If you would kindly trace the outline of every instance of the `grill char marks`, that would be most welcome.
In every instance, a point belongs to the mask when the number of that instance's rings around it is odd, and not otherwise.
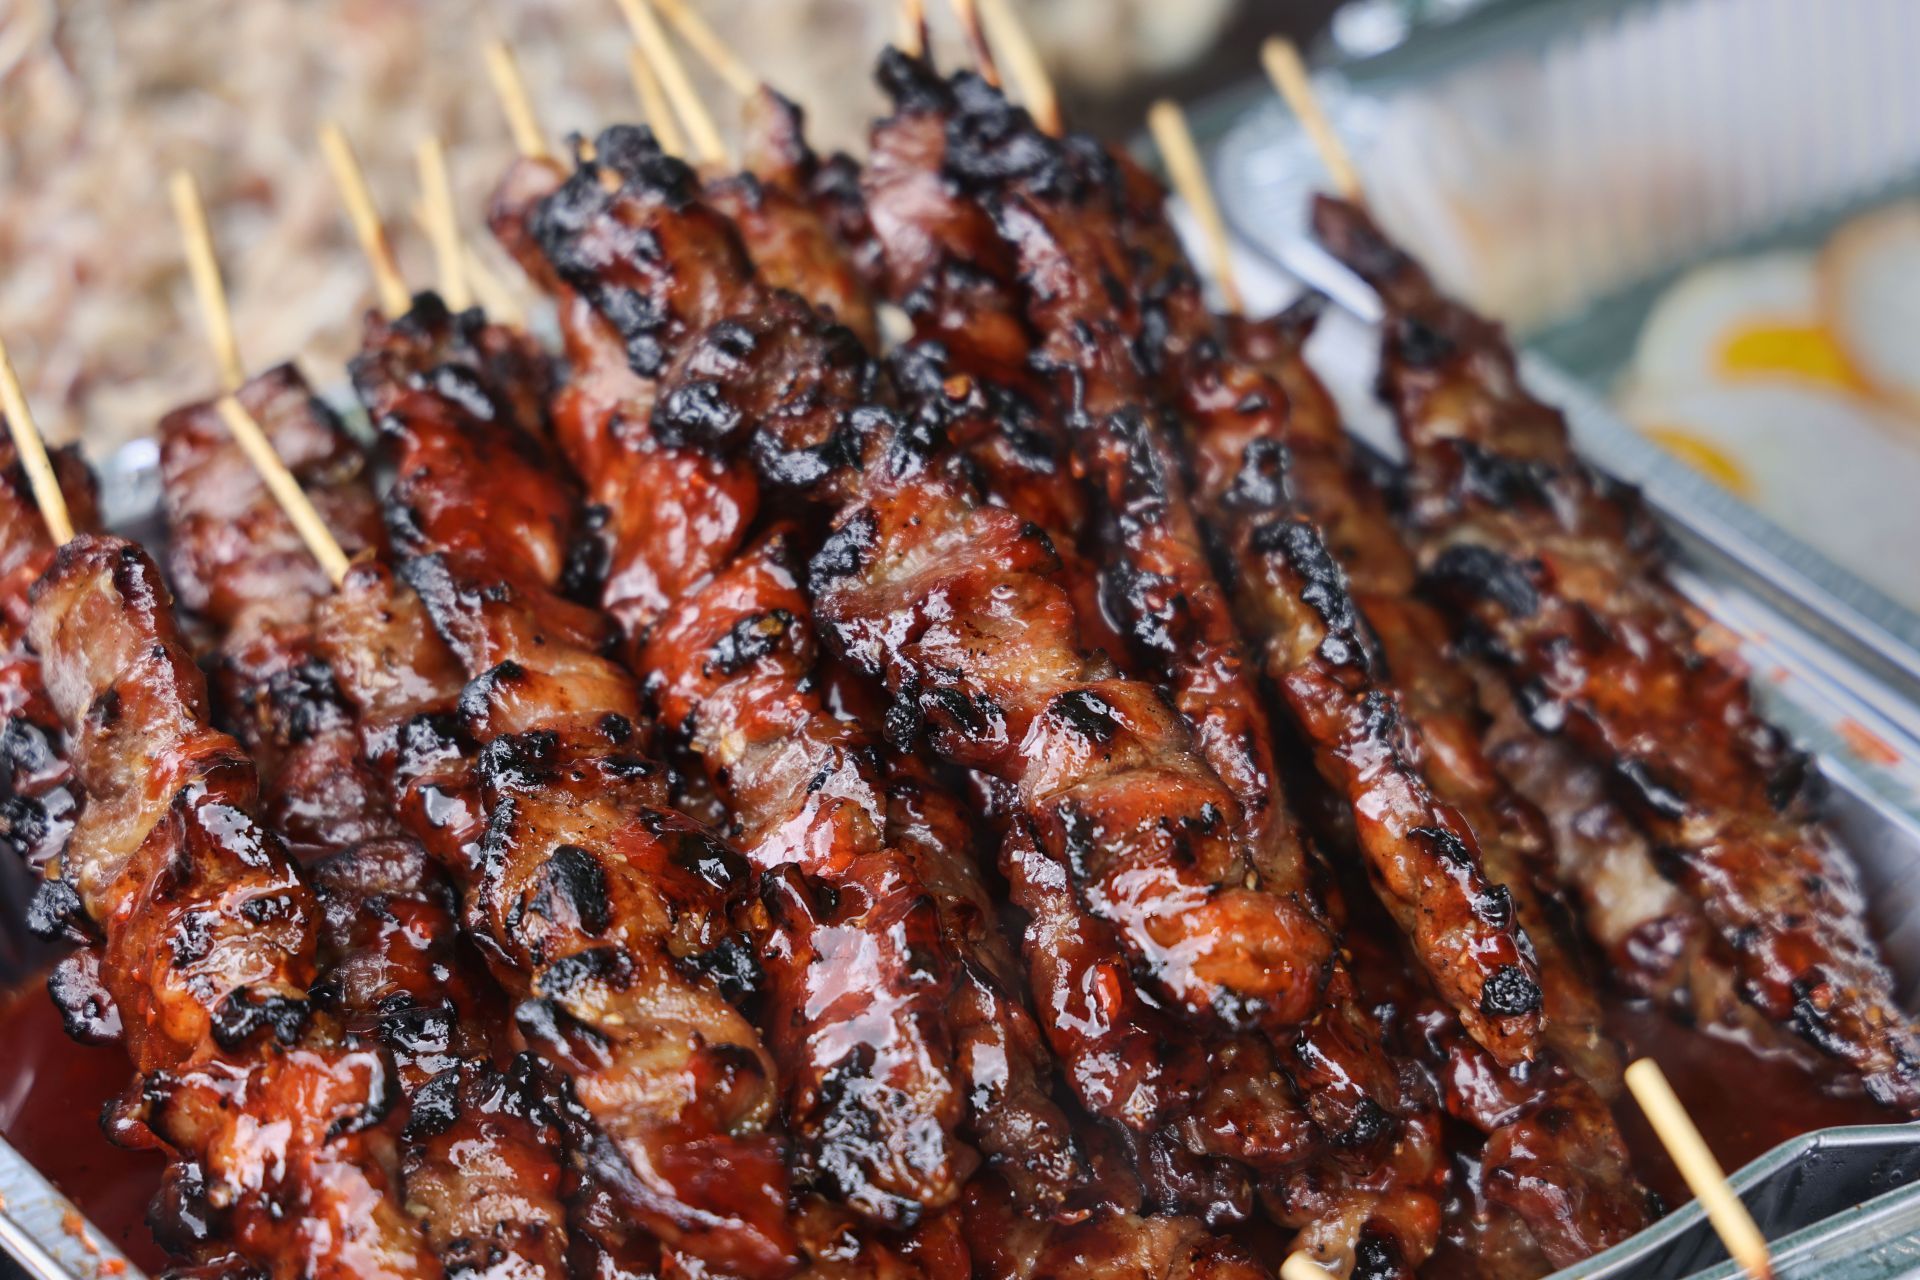
[[[1736,974],[1739,996],[1885,1105],[1910,1114],[1920,1107],[1920,1038],[1892,997],[1890,979],[1871,939],[1848,856],[1814,812],[1803,758],[1755,711],[1743,672],[1709,644],[1696,618],[1664,576],[1664,548],[1638,496],[1598,477],[1575,455],[1561,414],[1527,394],[1500,329],[1442,297],[1424,273],[1353,206],[1323,198],[1313,210],[1318,235],[1377,288],[1388,305],[1382,386],[1408,448],[1412,483],[1410,522],[1421,567],[1458,632],[1469,633],[1504,673],[1536,728],[1562,734],[1612,773],[1618,799],[1671,855],[1670,864],[1713,930],[1720,958]]]
[[[235,741],[208,726],[206,685],[183,647],[158,570],[142,551],[122,541],[83,534],[62,548],[34,590],[29,635],[42,656],[47,693],[73,737],[72,759],[89,801],[63,862],[87,914],[104,933],[101,969],[141,1083],[112,1119],[120,1141],[163,1148],[176,1160],[174,1209],[163,1221],[169,1246],[202,1258],[225,1248],[276,1275],[435,1276],[440,1268],[401,1205],[389,1149],[378,1135],[390,1101],[386,1053],[346,1033],[307,997],[316,962],[317,908],[277,839],[250,818],[258,777]],[[271,1160],[253,1135],[280,1134]]]
[[[1128,230],[1148,279],[1139,291],[1161,309],[1163,377],[1187,399],[1186,423],[1198,498],[1216,531],[1249,636],[1264,637],[1271,672],[1300,722],[1310,728],[1314,673],[1332,692],[1392,691],[1401,711],[1391,721],[1401,741],[1381,743],[1432,794],[1426,808],[1403,815],[1404,834],[1445,874],[1460,875],[1474,858],[1461,833],[1476,832],[1484,876],[1463,886],[1467,902],[1490,925],[1524,925],[1537,987],[1515,966],[1491,971],[1474,1006],[1460,1010],[1404,981],[1393,999],[1422,1030],[1406,1047],[1436,1068],[1450,1112],[1488,1136],[1481,1150],[1483,1193],[1494,1209],[1517,1217],[1527,1238],[1553,1266],[1568,1265],[1628,1236],[1649,1220],[1647,1203],[1605,1102],[1619,1093],[1619,1053],[1600,1025],[1598,1002],[1561,940],[1554,913],[1533,885],[1544,839],[1539,816],[1506,789],[1479,752],[1474,691],[1435,645],[1440,622],[1412,598],[1413,568],[1379,493],[1357,462],[1329,398],[1300,356],[1311,310],[1268,322],[1212,321],[1153,192],[1131,203]],[[1530,1062],[1490,1052],[1488,1023],[1510,1022],[1532,1014],[1544,1052]]]
[[[1015,247],[1028,289],[1028,314],[1044,340],[1034,359],[1053,371],[1072,416],[1079,456],[1108,513],[1110,554],[1121,569],[1122,597],[1215,767],[1239,794],[1257,870],[1283,893],[1305,882],[1303,859],[1274,776],[1269,727],[1230,605],[1210,566],[1175,448],[1176,421],[1166,418],[1145,370],[1162,359],[1151,349],[1163,326],[1148,324],[1138,303],[1124,222],[1128,176],[1113,159],[1082,139],[1053,144],[1056,158],[984,189],[1003,236]],[[1516,927],[1482,909],[1488,887],[1466,822],[1435,800],[1405,742],[1398,700],[1373,669],[1371,642],[1315,532],[1275,524],[1262,534],[1289,580],[1271,598],[1292,608],[1267,629],[1288,636],[1290,649],[1266,649],[1267,668],[1321,768],[1355,817],[1371,878],[1430,976],[1483,1042],[1508,1061],[1530,1056],[1539,1026],[1537,1002],[1519,998],[1537,982]],[[1272,383],[1192,359],[1167,385],[1179,422],[1224,411],[1284,412],[1284,395]],[[975,109],[984,117],[1006,108],[983,100]],[[1515,998],[1488,1002],[1487,991]]]
[[[77,817],[82,794],[68,757],[66,729],[43,688],[40,663],[25,639],[30,612],[29,590],[53,558],[55,549],[34,499],[25,470],[9,437],[0,440],[0,837],[36,875],[58,876],[58,862]],[[96,525],[94,479],[75,449],[63,447],[50,455],[75,528],[90,530]],[[46,881],[29,916],[29,926],[42,935],[71,934],[79,930],[84,919],[72,888],[57,879]]]
[[[740,846],[765,880],[752,917],[768,957],[773,1049],[781,1062],[806,1177],[880,1223],[911,1221],[952,1204],[976,1158],[952,1134],[972,1096],[971,1125],[991,1159],[1014,1174],[1042,1211],[1064,1204],[1079,1165],[1065,1121],[1046,1094],[1046,1057],[1017,1003],[1002,992],[979,959],[979,888],[968,847],[943,830],[907,850],[890,844],[887,753],[830,712],[818,678],[810,612],[791,570],[790,536],[776,532],[742,552],[734,524],[711,520],[701,492],[676,482],[659,460],[700,454],[679,432],[683,398],[735,421],[741,385],[793,386],[796,358],[825,361],[827,394],[802,384],[786,403],[867,404],[875,374],[856,340],[781,294],[736,278],[726,317],[666,348],[667,370],[659,384],[636,381],[635,394],[658,400],[648,425],[643,401],[620,408],[623,449],[569,449],[590,490],[639,505],[653,526],[701,532],[676,539],[710,580],[694,586],[695,573],[653,574],[664,616],[609,600],[626,633],[633,667],[649,675],[651,704],[676,743],[703,770],[737,826]],[[745,233],[758,269],[809,298],[840,308],[860,288],[817,217],[798,198],[810,162],[785,111],[766,111],[761,120],[783,126],[753,149],[771,158],[769,172],[719,184],[752,197]],[[631,186],[599,216],[626,224],[707,215],[694,203],[670,206]],[[587,239],[618,240],[617,232],[544,212],[536,215],[563,260]],[[724,474],[741,511],[759,503],[753,465],[708,453],[707,467]],[[805,484],[812,458],[760,454],[759,466]],[[606,317],[571,312],[570,343],[583,346]],[[750,409],[763,424],[788,412],[773,401]],[[665,260],[654,264],[655,288],[679,273]],[[656,242],[676,246],[688,237],[661,230]],[[630,554],[616,547],[616,575]],[[690,261],[684,275],[712,268]]]
[[[352,718],[312,642],[313,609],[331,585],[221,420],[212,402],[177,409],[160,421],[161,475],[169,538],[168,571],[183,608],[217,639],[210,669],[216,714],[240,739],[262,774],[263,817],[303,863],[352,843],[395,831],[381,788],[360,761]],[[252,378],[236,395],[265,432],[347,554],[384,547],[379,512],[362,454],[292,366],[282,365]]]
[[[399,1145],[406,1197],[436,1255],[450,1272],[507,1265],[524,1276],[564,1276],[567,1234],[557,1194],[560,1154],[529,1066],[502,1074],[515,1052],[499,995],[457,939],[458,911],[448,883],[420,846],[400,836],[394,804],[399,773],[389,745],[360,718],[328,658],[347,636],[322,637],[317,625],[341,613],[327,580],[210,405],[171,413],[161,424],[162,473],[174,570],[216,646],[215,677],[221,700],[262,772],[262,811],[309,865],[322,913],[314,1000],[357,1036],[391,1053],[399,1105],[381,1127]],[[239,393],[348,550],[379,549],[384,543],[365,457],[289,367],[254,378]],[[430,674],[408,693],[447,703],[459,685]],[[360,672],[393,656],[384,644],[355,649],[347,659]],[[389,680],[422,674],[397,661],[382,667]],[[411,618],[418,637],[439,648],[416,608]],[[368,554],[353,572],[377,576],[379,560]]]
[[[1255,1035],[1195,1036],[1135,989],[1133,968],[1111,926],[1087,910],[1068,867],[1042,851],[1033,827],[1011,824],[1001,861],[1016,903],[1029,913],[1025,950],[1038,1011],[1078,1097],[1095,1112],[1131,1126],[1176,1126],[1188,1151],[1243,1161],[1269,1178],[1268,1208],[1286,1222],[1345,1223],[1322,1232],[1331,1247],[1350,1248],[1362,1223],[1396,1221],[1410,1252],[1431,1248],[1433,1205],[1423,1184],[1436,1175],[1435,1116],[1417,1088],[1405,1091],[1336,965],[1325,995],[1333,1014],[1269,1050]],[[906,450],[970,477],[993,498],[1046,530],[1063,563],[1056,577],[1073,597],[1083,641],[1156,669],[1102,623],[1107,609],[1074,544],[1093,532],[1074,474],[1073,443],[1047,383],[1023,367],[1033,343],[1016,262],[976,195],[981,173],[1007,170],[981,151],[1010,140],[1012,157],[1038,157],[1051,182],[1063,172],[1014,136],[1031,125],[965,76],[950,86],[918,62],[890,55],[881,78],[895,93],[895,113],[876,127],[867,189],[874,228],[890,238],[885,255],[926,343],[898,366],[909,409]],[[1103,698],[1075,696],[1060,706],[1096,737],[1108,736],[1115,720]],[[1299,876],[1298,848],[1287,821],[1270,826],[1269,874]],[[1302,1181],[1292,1173],[1322,1158],[1330,1145],[1341,1171]],[[997,272],[945,270],[948,259],[997,266]],[[962,98],[988,108],[980,118],[958,110]],[[1386,1164],[1399,1172],[1369,1181]],[[869,522],[848,521],[843,536]]]
[[[744,863],[706,829],[666,807],[664,774],[636,754],[641,699],[632,679],[604,654],[614,638],[604,617],[557,595],[575,528],[575,496],[556,474],[537,429],[492,380],[506,337],[424,299],[401,321],[372,324],[355,382],[394,454],[398,475],[388,506],[407,579],[470,682],[459,699],[457,727],[479,747],[470,778],[420,778],[404,802],[461,884],[468,926],[520,1008],[523,1029],[565,1073],[591,1130],[581,1150],[593,1176],[662,1244],[737,1275],[784,1276],[795,1264],[782,1148],[774,1132],[774,1068],[754,1029],[729,999],[753,973],[737,961],[751,953],[730,921],[746,886]]]

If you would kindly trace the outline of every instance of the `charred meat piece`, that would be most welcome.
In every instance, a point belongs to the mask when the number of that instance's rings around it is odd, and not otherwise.
[[[89,799],[65,857],[63,875],[103,939],[98,972],[141,1080],[113,1121],[121,1141],[159,1146],[175,1159],[163,1219],[171,1247],[204,1255],[217,1247],[234,1249],[275,1275],[432,1276],[440,1267],[401,1202],[393,1156],[377,1128],[394,1101],[386,1052],[345,1032],[308,994],[316,966],[317,905],[275,836],[253,821],[258,776],[235,740],[209,727],[205,682],[185,651],[158,569],[140,549],[116,539],[82,535],[61,549],[34,591],[29,636],[42,658],[47,691],[72,736],[74,769]],[[277,1132],[274,1160],[261,1161],[253,1134]]]
[[[731,920],[747,881],[745,863],[712,833],[667,807],[663,771],[635,749],[641,702],[632,678],[602,654],[611,636],[604,617],[559,595],[578,507],[485,354],[509,344],[474,312],[455,318],[428,295],[398,321],[372,321],[355,382],[394,458],[398,474],[388,507],[402,571],[470,681],[458,701],[458,726],[478,747],[469,781],[451,794],[438,785],[416,785],[406,800],[421,827],[446,826],[436,841],[460,884],[468,926],[520,1007],[526,1035],[564,1071],[595,1132],[579,1156],[662,1244],[739,1275],[782,1276],[795,1265],[782,1146],[773,1130],[776,1072],[756,1031],[736,1006],[759,982],[753,952]]]
[[[160,423],[161,475],[169,541],[169,577],[183,609],[199,627],[217,636],[209,667],[216,715],[241,740],[262,774],[262,817],[302,863],[350,844],[396,831],[382,788],[360,761],[352,718],[311,642],[314,607],[332,586],[229,432],[211,401],[170,412]],[[379,511],[362,453],[293,367],[285,364],[254,377],[237,392],[348,555],[384,547]]]
[[[1322,241],[1378,289],[1387,306],[1382,383],[1408,449],[1412,488],[1409,517],[1425,586],[1507,677],[1530,721],[1542,731],[1564,734],[1611,771],[1618,796],[1653,836],[1671,872],[1698,902],[1746,1001],[1827,1058],[1873,1098],[1904,1113],[1920,1110],[1920,1037],[1892,996],[1891,980],[1872,940],[1848,855],[1819,816],[1811,767],[1754,708],[1744,673],[1706,640],[1700,622],[1664,576],[1664,544],[1638,495],[1599,476],[1574,453],[1563,416],[1527,393],[1500,328],[1442,297],[1422,269],[1388,240],[1358,207],[1321,198],[1313,214]]]
[[[391,760],[374,765],[360,719],[337,682],[316,625],[326,614],[332,588],[210,404],[171,413],[161,424],[162,470],[172,561],[184,595],[201,602],[200,622],[214,643],[215,688],[262,772],[262,813],[308,866],[321,909],[319,972],[312,998],[355,1035],[385,1046],[393,1056],[400,1104],[385,1125],[399,1141],[406,1197],[436,1254],[450,1271],[505,1265],[526,1276],[564,1276],[567,1236],[557,1192],[561,1156],[529,1063],[507,1075],[514,1048],[499,994],[458,939],[458,906],[443,874],[418,845],[399,836]],[[256,376],[238,393],[348,548],[376,550],[384,545],[365,455],[290,367]]]
[[[755,920],[768,948],[773,1044],[790,1086],[789,1114],[802,1141],[808,1176],[880,1222],[911,1218],[952,1203],[973,1157],[950,1136],[970,1096],[956,1070],[972,1083],[972,1125],[991,1157],[1017,1177],[1043,1211],[1064,1203],[1077,1163],[1065,1122],[1046,1095],[1047,1061],[1018,1003],[999,990],[979,955],[981,891],[966,847],[949,828],[931,829],[913,850],[894,848],[885,837],[890,804],[884,748],[832,713],[816,676],[811,617],[795,576],[792,534],[775,531],[742,553],[732,547],[739,523],[713,519],[707,491],[683,482],[685,473],[723,476],[737,512],[757,506],[759,481],[750,464],[672,437],[676,407],[721,372],[703,348],[749,377],[781,351],[749,339],[808,323],[790,299],[743,280],[730,317],[678,346],[667,339],[668,370],[656,386],[633,376],[636,395],[616,407],[621,447],[569,450],[590,489],[646,512],[646,525],[680,530],[675,546],[711,545],[709,581],[686,592],[660,621],[611,599],[633,564],[650,559],[650,543],[615,536],[608,593],[671,745],[697,762],[728,807],[741,847],[763,878]],[[796,223],[795,239],[814,239],[808,257],[780,264],[803,293],[810,273],[842,261],[811,212],[791,199],[758,204],[746,241],[757,251],[779,223]],[[620,195],[627,224],[707,213],[629,177]],[[556,262],[579,262],[578,228],[543,214],[540,223]],[[758,149],[787,156],[764,182],[782,190],[793,177],[795,138]],[[836,333],[839,364],[865,378],[865,361]],[[567,313],[586,330],[569,339],[579,349],[607,319]],[[823,290],[859,289],[850,274]],[[964,1022],[964,1034],[949,1025],[949,1005]]]
[[[31,589],[53,558],[55,548],[38,508],[25,470],[9,438],[0,439],[0,836],[35,874],[54,874],[78,814],[82,794],[68,758],[66,728],[46,697],[39,659],[26,641]],[[63,448],[50,455],[75,528],[89,531],[96,525],[93,477],[75,448]],[[39,933],[71,935],[75,930],[62,918],[73,903],[67,889],[57,884],[45,889],[28,922]]]

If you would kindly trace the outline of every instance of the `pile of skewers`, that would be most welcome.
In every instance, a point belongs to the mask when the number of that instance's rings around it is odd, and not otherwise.
[[[864,163],[808,149],[799,111],[745,71],[680,2],[658,4],[745,100],[745,168],[736,171],[645,0],[627,0],[651,122],[550,151],[504,49],[492,63],[521,153],[487,212],[491,229],[557,309],[561,353],[533,340],[460,242],[437,145],[421,148],[440,291],[406,289],[343,137],[325,139],[380,285],[351,381],[379,439],[370,452],[288,365],[246,377],[192,182],[174,189],[226,391],[160,423],[166,558],[96,530],[84,466],[43,451],[16,388],[3,406],[19,451],[1,471],[8,838],[44,875],[31,923],[77,944],[49,984],[74,1035],[124,1043],[137,1075],[105,1120],[114,1138],[169,1159],[152,1224],[187,1276],[1255,1277],[1317,1265],[1369,1280],[1414,1274],[1445,1243],[1483,1275],[1536,1275],[1617,1244],[1656,1214],[1613,1120],[1624,1072],[1591,976],[1807,1063],[1809,1086],[1863,1091],[1898,1115],[1920,1112],[1920,1041],[1898,1007],[1806,760],[1752,708],[1745,682],[1664,577],[1664,545],[1637,497],[1582,465],[1556,412],[1527,395],[1499,329],[1445,299],[1350,197],[1319,203],[1317,230],[1386,302],[1383,378],[1409,457],[1391,488],[1353,446],[1303,352],[1314,301],[1265,320],[1210,312],[1152,179],[1121,153],[1063,130],[1040,70],[997,4],[965,9],[975,68],[942,75],[914,10],[878,73],[891,102]],[[1156,121],[1176,173],[1192,172],[1177,118]],[[1000,86],[994,51],[1023,86],[1024,110]]]

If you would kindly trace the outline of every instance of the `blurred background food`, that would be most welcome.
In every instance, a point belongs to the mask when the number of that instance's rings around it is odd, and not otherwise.
[[[425,279],[427,252],[402,213],[415,200],[411,148],[429,128],[446,139],[463,212],[476,225],[486,190],[511,155],[505,128],[482,78],[481,45],[497,35],[512,40],[549,129],[587,131],[636,114],[625,60],[630,41],[613,0],[175,0],[0,0],[0,320],[50,435],[84,439],[96,456],[147,431],[165,408],[212,388],[164,195],[167,173],[184,164],[197,175],[212,211],[248,359],[261,363],[301,353],[321,383],[332,381],[353,334],[347,318],[366,297],[366,279],[313,141],[318,123],[336,117],[355,141],[414,279]],[[1130,133],[1153,92],[1190,92],[1237,30],[1310,32],[1334,6],[1332,0],[1250,3],[1222,0],[1022,0],[1077,120]],[[874,56],[896,29],[893,0],[701,0],[700,9],[755,68],[810,109],[821,145],[858,146],[879,99],[870,79]],[[937,3],[928,6],[942,37],[951,38],[950,15]],[[717,84],[695,69],[712,102],[724,102]]]

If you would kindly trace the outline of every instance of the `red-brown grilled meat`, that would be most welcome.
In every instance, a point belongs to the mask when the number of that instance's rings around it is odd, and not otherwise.
[[[1342,978],[1329,993],[1336,1016],[1319,1020],[1278,1058],[1259,1041],[1242,1036],[1208,1044],[1177,1032],[1162,1012],[1136,994],[1108,926],[1083,912],[1066,868],[1050,860],[1016,823],[1002,857],[1016,903],[1029,913],[1027,952],[1038,1008],[1079,1096],[1092,1110],[1131,1125],[1152,1125],[1185,1110],[1179,1126],[1188,1149],[1231,1156],[1273,1176],[1313,1163],[1322,1142],[1368,1149],[1386,1117],[1408,1111],[1365,1015],[1340,994]],[[1061,539],[1081,533],[1087,505],[1069,471],[1065,434],[1046,388],[1015,363],[1034,342],[1019,311],[1020,287],[1006,264],[997,278],[979,266],[1008,256],[969,190],[945,171],[955,94],[922,63],[891,54],[882,64],[882,80],[896,100],[895,114],[876,125],[867,190],[871,226],[887,235],[881,246],[894,288],[928,339],[895,365],[911,414],[908,435],[953,449],[987,494]],[[1083,629],[1103,612],[1070,551],[1062,556]],[[1269,1197],[1286,1222],[1342,1211],[1324,1199],[1282,1193]],[[1128,657],[1128,648],[1096,627],[1082,635]],[[1387,1176],[1421,1183],[1421,1156]],[[1415,1253],[1428,1227],[1416,1221],[1402,1233]],[[981,331],[996,335],[987,351],[964,338]],[[955,237],[987,236],[984,249]],[[965,320],[974,312],[986,318],[976,329]],[[1346,1222],[1360,1232],[1364,1211]]]
[[[1408,449],[1413,488],[1410,517],[1426,585],[1508,676],[1518,702],[1537,729],[1565,734],[1611,770],[1621,798],[1654,836],[1665,862],[1698,902],[1747,1001],[1847,1072],[1872,1098],[1905,1112],[1920,1110],[1920,1037],[1891,994],[1891,981],[1870,935],[1849,858],[1819,817],[1812,770],[1803,756],[1754,709],[1744,674],[1702,642],[1696,617],[1666,579],[1658,530],[1635,494],[1599,477],[1574,452],[1561,414],[1526,393],[1500,328],[1442,297],[1424,272],[1352,205],[1322,198],[1314,207],[1316,230],[1332,250],[1378,289],[1387,305],[1382,383]]]
[[[610,603],[634,670],[647,676],[663,739],[686,750],[722,800],[761,886],[748,919],[768,967],[770,1042],[787,1084],[787,1115],[801,1145],[803,1179],[882,1224],[904,1224],[953,1204],[976,1157],[952,1136],[965,1105],[946,1016],[957,978],[941,936],[941,913],[910,858],[882,843],[885,802],[872,757],[824,704],[808,650],[788,648],[809,626],[796,590],[778,585],[779,535],[743,552],[734,546],[744,522],[712,518],[714,493],[736,494],[731,510],[752,514],[759,481],[746,461],[712,457],[687,428],[748,382],[780,397],[781,354],[804,359],[808,348],[787,349],[781,336],[812,314],[797,297],[767,289],[738,250],[730,224],[693,196],[690,171],[658,153],[644,133],[611,129],[595,148],[619,182],[622,224],[574,223],[564,205],[544,206],[536,216],[538,238],[573,297],[592,298],[593,312],[565,303],[570,349],[608,371],[595,385],[628,392],[609,402],[582,395],[563,400],[555,421],[588,491],[615,509],[604,530]],[[643,312],[660,318],[649,330],[658,364],[634,364],[631,345],[607,341],[621,317]],[[805,206],[774,203],[771,182],[756,210],[762,237],[787,221],[813,221]],[[660,587],[646,603],[630,597],[622,584],[642,578]],[[858,341],[841,329],[833,339],[858,357]],[[676,566],[697,566],[709,579],[699,586]],[[656,534],[662,524],[677,531],[669,547]],[[754,370],[767,355],[777,361],[771,373]],[[821,229],[815,251],[832,250]]]
[[[171,1244],[203,1253],[218,1241],[279,1276],[432,1276],[441,1269],[399,1199],[395,1154],[379,1127],[395,1097],[388,1056],[316,1009],[308,991],[315,972],[318,907],[276,838],[251,818],[258,778],[237,742],[209,727],[205,683],[182,643],[158,569],[140,549],[116,539],[82,535],[61,549],[34,591],[29,636],[42,658],[46,689],[73,738],[72,760],[88,799],[61,866],[75,905],[103,936],[99,973],[141,1080],[114,1118],[121,1140],[159,1146],[175,1159],[169,1186]]]
[[[210,403],[171,413],[161,424],[162,477],[174,574],[216,645],[212,668],[226,715],[260,766],[264,814],[308,865],[321,908],[320,973],[312,997],[354,1033],[387,1046],[393,1055],[402,1104],[387,1124],[400,1136],[405,1196],[435,1252],[450,1272],[504,1267],[526,1277],[566,1275],[567,1235],[559,1198],[561,1155],[532,1060],[510,1065],[515,1047],[500,996],[457,940],[458,906],[444,876],[418,845],[400,836],[387,769],[376,770],[363,752],[363,727],[339,685],[314,628],[333,590]],[[256,376],[238,392],[344,547],[382,547],[378,508],[361,450],[289,366]]]
[[[45,695],[39,660],[26,641],[30,588],[52,560],[55,548],[10,438],[0,439],[0,725],[0,837],[37,875],[54,862],[64,848],[78,813],[81,794],[67,756],[65,727]],[[89,531],[96,525],[93,477],[75,448],[52,452],[56,474],[76,528]],[[58,928],[52,919],[41,925],[37,909],[30,914],[30,927]]]
[[[782,1276],[796,1265],[781,1146],[774,1132],[774,1068],[754,1029],[730,1000],[751,990],[758,968],[730,917],[747,871],[736,853],[702,827],[667,807],[661,768],[635,751],[641,703],[631,677],[602,655],[611,633],[604,617],[561,596],[578,504],[553,469],[531,408],[540,403],[525,342],[469,314],[454,318],[429,295],[396,322],[374,321],[353,370],[357,387],[394,454],[399,477],[388,498],[389,526],[405,576],[470,680],[458,704],[459,726],[479,747],[471,775],[417,781],[405,802],[461,884],[468,924],[508,991],[525,1000],[519,1015],[531,1038],[564,1069],[593,1129],[579,1158],[663,1244],[708,1264],[744,1276]]]

